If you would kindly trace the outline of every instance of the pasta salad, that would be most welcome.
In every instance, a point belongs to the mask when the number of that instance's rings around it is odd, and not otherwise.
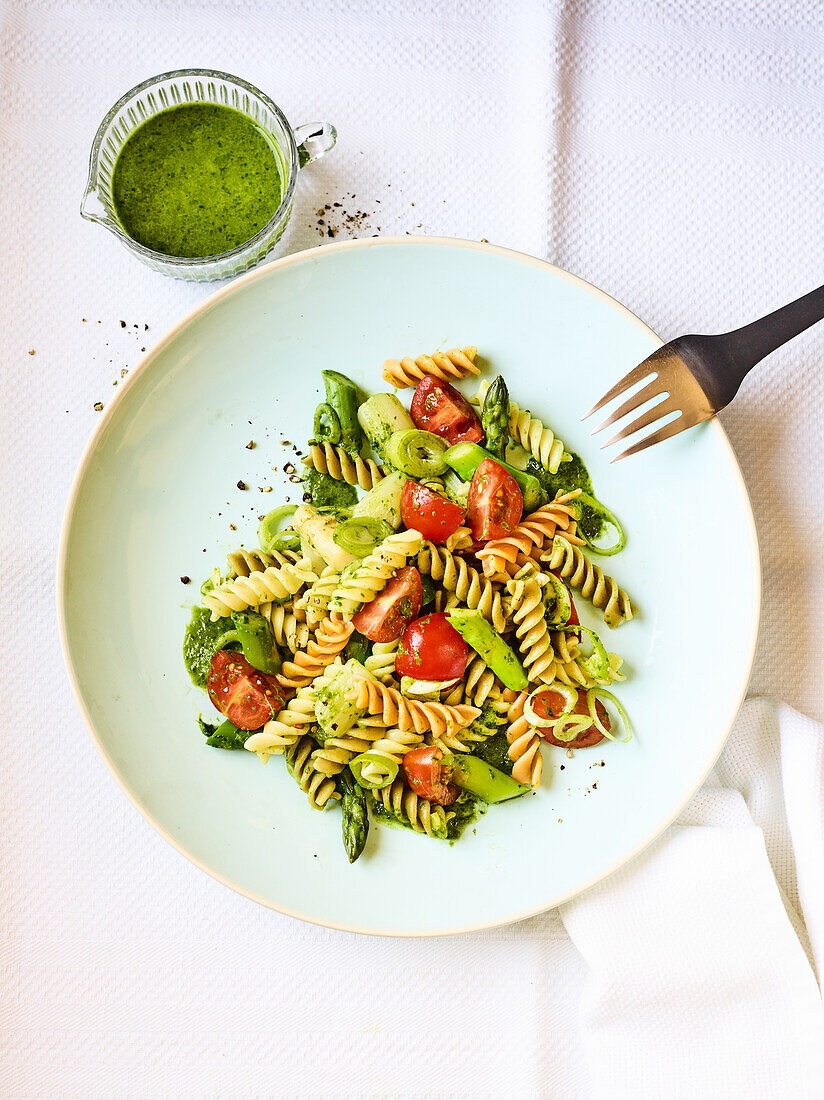
[[[610,687],[623,679],[621,658],[579,620],[574,599],[582,596],[601,612],[606,628],[616,628],[636,614],[628,593],[594,560],[617,554],[626,544],[620,521],[595,497],[585,466],[542,421],[511,399],[503,376],[483,381],[469,400],[451,383],[481,374],[476,347],[384,362],[383,378],[394,391],[364,395],[352,380],[335,370],[322,371],[326,398],[317,407],[305,461],[303,504],[276,507],[260,521],[257,548],[236,550],[204,583],[185,635],[184,660],[193,682],[207,692],[219,718],[198,720],[209,747],[254,753],[262,762],[279,755],[315,810],[341,806],[343,846],[351,863],[363,853],[371,821],[405,827],[436,839],[452,841],[490,805],[532,792],[541,784],[543,743],[571,750],[632,737],[627,715]],[[396,391],[414,388],[408,410]]]

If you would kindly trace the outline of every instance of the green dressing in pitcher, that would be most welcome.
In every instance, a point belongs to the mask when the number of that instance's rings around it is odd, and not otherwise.
[[[249,117],[229,107],[205,103],[190,103],[166,109],[139,126],[126,140],[113,168],[111,189],[115,213],[125,232],[141,245],[168,256],[200,258],[220,254],[250,240],[275,215],[284,192],[278,160],[270,141]]]

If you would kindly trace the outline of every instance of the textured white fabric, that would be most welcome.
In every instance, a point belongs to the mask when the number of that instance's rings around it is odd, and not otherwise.
[[[581,1008],[583,1041],[597,1094],[622,1097],[653,1096],[740,1095],[745,1082],[756,1095],[811,1096],[824,1092],[824,1012],[815,975],[822,972],[824,939],[824,729],[785,705],[753,698],[742,709],[729,743],[713,775],[667,834],[631,865],[561,909],[564,925],[590,967]]]
[[[329,214],[340,237],[406,231],[483,238],[546,256],[612,292],[664,335],[731,328],[822,282],[820,211],[824,192],[824,15],[817,0],[594,0],[590,3],[370,0],[178,2],[8,0],[0,9],[0,536],[6,585],[1,603],[3,734],[0,738],[2,973],[0,1012],[0,1094],[35,1096],[361,1096],[822,1095],[821,1017],[810,959],[822,966],[821,728],[767,702],[747,706],[712,781],[695,799],[679,825],[631,867],[575,902],[556,912],[504,930],[441,941],[377,941],[304,927],[234,896],[171,851],[122,798],[82,728],[63,676],[54,623],[52,578],[59,520],[74,465],[102,403],[141,349],[208,289],[164,280],[128,258],[111,236],[77,217],[90,143],[101,115],[122,92],[151,73],[194,64],[236,72],[272,93],[294,123],[329,118],[341,132],[337,149],[302,178],[287,246],[294,250],[322,242],[316,209],[340,201]],[[724,418],[750,486],[764,554],[765,608],[752,688],[824,719],[824,587],[819,566],[822,537],[822,333],[815,329],[758,369]]]

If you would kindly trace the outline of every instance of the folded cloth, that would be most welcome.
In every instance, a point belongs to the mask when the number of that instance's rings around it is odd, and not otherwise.
[[[746,702],[718,766],[673,827],[640,858],[604,883],[562,907],[562,920],[590,970],[582,1000],[581,1030],[595,1090],[610,1097],[681,1096],[824,1096],[824,1010],[817,982],[824,963],[824,728],[783,704],[764,698]]]

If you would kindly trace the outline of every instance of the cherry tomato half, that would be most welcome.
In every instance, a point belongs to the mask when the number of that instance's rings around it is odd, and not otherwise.
[[[419,619],[407,626],[401,638],[395,663],[396,673],[417,679],[440,681],[453,679],[464,674],[469,657],[469,645],[449,622],[446,613],[433,613]]]
[[[226,650],[220,650],[213,655],[207,679],[207,688],[209,696],[215,708],[239,728],[245,730],[256,730],[263,726],[284,704],[285,698],[282,690],[275,677],[259,672],[241,654]]]
[[[373,642],[388,642],[397,638],[409,622],[419,614],[422,601],[422,586],[420,574],[415,567],[407,566],[400,569],[379,594],[362,608],[352,619],[355,629]]]
[[[444,806],[452,804],[459,795],[459,787],[449,782],[449,770],[442,765],[443,751],[436,746],[422,746],[405,754],[401,762],[408,785],[419,797]]]
[[[604,740],[604,735],[593,725],[582,733],[572,741],[561,741],[553,736],[550,728],[537,727],[541,737],[549,743],[560,747],[573,748],[580,748],[593,746]],[[557,717],[564,708],[565,700],[555,692],[549,691],[542,693],[533,701],[534,710],[540,715],[545,714],[549,718]],[[588,716],[589,710],[586,691],[579,689],[577,702],[572,712]],[[596,699],[596,714],[607,730],[611,730],[611,724],[608,712],[602,703]]]
[[[422,378],[415,391],[410,406],[410,413],[413,421],[418,428],[429,431],[446,439],[451,445],[465,441],[478,443],[483,439],[484,435],[478,414],[460,392],[448,383],[427,375]]]
[[[484,459],[477,468],[472,479],[468,495],[467,521],[476,540],[487,541],[507,536],[521,519],[523,508],[523,498],[518,484],[509,472],[492,459]]]
[[[424,486],[408,479],[403,490],[401,505],[401,513],[405,527],[417,530],[427,539],[435,543],[442,543],[460,527],[464,520],[466,513],[459,505]]]

